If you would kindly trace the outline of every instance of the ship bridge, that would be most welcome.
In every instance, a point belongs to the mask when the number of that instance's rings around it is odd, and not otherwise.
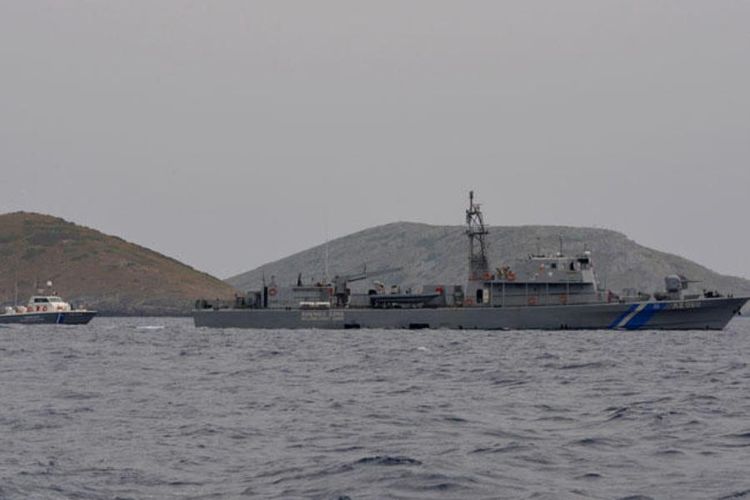
[[[594,271],[590,251],[570,258],[561,254],[551,255],[531,255],[526,260],[497,268],[496,273],[491,275],[490,279],[482,280],[481,285],[475,288],[474,299],[476,304],[496,307],[511,306],[530,306],[584,304],[611,300],[610,296],[598,287]]]

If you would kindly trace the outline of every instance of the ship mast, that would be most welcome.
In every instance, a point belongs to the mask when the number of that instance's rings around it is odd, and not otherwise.
[[[489,233],[483,221],[483,216],[480,209],[480,204],[474,202],[474,192],[470,190],[469,197],[469,207],[466,211],[466,221],[467,227],[466,231],[469,241],[469,281],[480,280],[489,272],[489,266],[487,258],[487,252],[485,236]]]

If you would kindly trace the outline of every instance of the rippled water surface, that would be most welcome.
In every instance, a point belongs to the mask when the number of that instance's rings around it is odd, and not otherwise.
[[[14,326],[0,329],[0,498],[319,498],[323,499],[396,498],[750,498],[750,318],[736,318],[724,332],[629,332],[305,331],[199,330],[187,319],[96,319],[86,327]]]

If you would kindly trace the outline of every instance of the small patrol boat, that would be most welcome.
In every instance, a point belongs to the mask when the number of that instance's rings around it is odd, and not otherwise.
[[[281,287],[272,279],[260,289],[237,297],[233,304],[198,300],[192,314],[197,327],[294,329],[299,328],[336,329],[356,328],[411,329],[433,328],[501,330],[614,329],[655,329],[660,330],[723,329],[750,298],[725,295],[715,291],[692,292],[688,289],[691,281],[675,273],[665,278],[665,291],[651,294],[631,290],[619,295],[600,286],[594,271],[593,257],[589,250],[574,256],[563,255],[562,251],[552,255],[531,255],[525,260],[493,269],[488,260],[486,238],[488,232],[479,206],[471,191],[466,216],[468,247],[468,278],[465,284],[425,284],[418,294],[395,285],[389,289],[375,280],[367,293],[352,293],[348,283],[367,279],[390,271],[337,276],[330,282],[303,284],[299,278],[296,286]]]
[[[80,325],[89,323],[98,312],[74,308],[57,295],[36,295],[31,297],[26,306],[8,306],[0,311],[0,324],[53,324]]]

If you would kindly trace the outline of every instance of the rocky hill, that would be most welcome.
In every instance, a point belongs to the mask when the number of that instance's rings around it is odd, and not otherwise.
[[[47,215],[18,212],[0,215],[0,304],[13,304],[17,282],[20,302],[24,303],[34,291],[35,283],[43,286],[48,280],[53,282],[54,291],[75,304],[84,304],[87,308],[110,314],[165,315],[188,313],[197,297],[231,298],[236,290],[224,282],[163,255],[115,237]]]
[[[522,226],[518,227],[492,227],[488,238],[490,262],[496,267],[540,250],[544,253],[553,253],[559,249],[559,237],[563,238],[564,252],[571,254],[588,249],[592,251],[599,280],[605,287],[617,291],[626,288],[635,288],[650,292],[664,289],[663,277],[674,272],[699,281],[695,288],[717,289],[738,294],[750,294],[750,281],[736,277],[721,275],[688,259],[642,246],[615,231],[590,228],[543,226]],[[397,266],[403,270],[378,278],[387,283],[401,283],[406,286],[416,286],[426,283],[465,283],[467,244],[463,226],[436,226],[404,222],[399,222],[372,228],[331,241],[328,245],[330,275],[360,271],[364,263],[371,270]],[[292,283],[301,271],[305,280],[321,278],[324,274],[325,246],[320,245],[226,280],[241,290],[259,288],[264,275],[268,278],[274,275],[280,284]]]

